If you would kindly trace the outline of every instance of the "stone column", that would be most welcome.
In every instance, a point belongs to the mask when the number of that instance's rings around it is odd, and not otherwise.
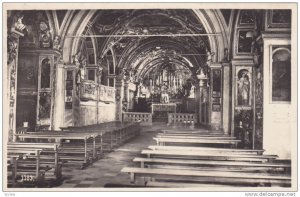
[[[62,62],[61,62],[57,64],[56,71],[56,79],[57,81],[55,93],[56,92],[55,98],[54,113],[53,119],[54,117],[54,122],[53,129],[55,130],[59,130],[60,128],[60,127],[64,126],[64,113],[65,105],[64,107],[65,99],[65,87],[64,66]]]
[[[123,99],[124,83],[123,79],[118,79],[118,77],[115,84],[116,92],[116,97],[115,95],[116,103],[116,120],[118,121],[122,121],[122,109],[123,105],[122,103]]]
[[[208,117],[207,112],[208,114],[207,107],[202,104],[208,102],[208,98],[207,81],[207,77],[203,74],[200,75],[197,75],[197,77],[199,81],[199,111],[198,115],[199,113],[198,119],[199,117],[199,124],[205,124],[205,126],[208,122]],[[205,110],[203,114],[202,111],[204,110]],[[204,119],[203,121],[201,120]]]
[[[129,99],[129,81],[130,80],[126,79],[124,81],[124,89],[122,102],[123,104],[122,108],[123,106],[124,111],[128,111]]]
[[[8,95],[7,93],[9,106],[8,109],[7,107],[9,116],[8,121],[8,141],[16,141],[16,138],[14,134],[16,134],[16,114],[17,92],[17,80],[18,72],[17,74],[18,66],[18,58],[19,38],[20,36],[24,36],[25,35],[21,33],[12,29],[8,36],[8,41],[7,39],[8,44],[7,53],[8,57],[7,61],[8,65],[7,69],[8,73]]]
[[[223,92],[222,99],[223,115],[222,113],[223,124],[222,126],[225,134],[229,134],[230,128],[230,87],[230,81],[231,77],[230,72],[230,64],[228,63],[222,63],[223,71]]]

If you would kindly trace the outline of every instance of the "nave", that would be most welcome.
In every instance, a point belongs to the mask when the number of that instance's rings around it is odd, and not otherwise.
[[[157,123],[152,126],[141,127],[139,134],[114,149],[100,154],[97,160],[90,161],[83,166],[74,163],[62,162],[61,171],[61,177],[56,180],[54,184],[42,185],[36,185],[33,181],[31,187],[81,188],[138,188],[142,187],[159,188],[191,188],[232,187],[291,187],[291,164],[289,160],[280,160],[277,155],[273,155],[263,154],[264,150],[243,149],[237,148],[240,141],[219,131],[209,131],[205,129],[197,129],[189,127],[177,128],[160,123]],[[64,156],[69,155],[68,159],[75,156],[72,151],[66,154],[58,154],[58,162],[62,161]],[[39,135],[33,134],[25,135],[19,135],[28,139],[42,139],[43,136],[37,137]],[[27,142],[27,145],[34,144],[33,142]],[[61,151],[63,152],[64,146],[62,144]],[[18,169],[25,170],[22,166]],[[42,158],[39,164],[43,164]],[[111,123],[110,126],[117,123]],[[20,162],[22,165],[22,158]]]
[[[175,188],[200,188],[220,187],[234,190],[245,187],[253,189],[295,189],[297,178],[297,110],[297,68],[293,33],[295,25],[295,6],[288,4],[284,10],[279,4],[275,7],[267,5],[262,9],[246,4],[247,9],[231,6],[228,10],[220,4],[207,8],[201,4],[183,9],[130,6],[119,9],[113,7],[106,9],[100,4],[83,9],[79,3],[77,9],[58,5],[54,8],[36,8],[29,3],[24,11],[21,4],[6,7],[6,35],[4,45],[7,49],[6,64],[3,68],[3,111],[3,130],[4,186],[8,191],[50,188],[54,191],[61,188],[94,188],[98,190],[105,188]]]

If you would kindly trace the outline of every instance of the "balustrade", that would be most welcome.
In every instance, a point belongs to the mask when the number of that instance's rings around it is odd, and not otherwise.
[[[87,80],[83,81],[82,81],[80,85],[80,98],[82,101],[86,101],[91,100],[97,101],[97,100],[105,102],[115,102],[115,89],[116,88],[102,85],[99,85],[93,81]],[[98,88],[99,96],[97,93],[97,87]]]
[[[186,113],[168,113],[168,125],[174,124],[173,125],[187,126],[191,126],[193,127],[197,121],[196,114]]]
[[[142,126],[143,125],[152,125],[152,114],[150,113],[131,112],[123,112],[123,121],[128,122],[140,122]]]

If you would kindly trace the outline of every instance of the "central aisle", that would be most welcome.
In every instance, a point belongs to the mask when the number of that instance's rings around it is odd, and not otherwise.
[[[140,154],[141,150],[146,148],[150,145],[154,145],[157,143],[152,139],[159,131],[165,127],[163,123],[162,125],[157,125],[150,127],[142,127],[140,136],[125,144],[116,149],[115,151],[107,154],[105,154],[104,158],[100,159],[85,169],[81,170],[74,167],[63,167],[63,174],[64,180],[62,184],[57,188],[103,188],[107,184],[130,184],[130,180],[127,174],[120,172],[123,167],[128,166],[133,166],[133,158]]]

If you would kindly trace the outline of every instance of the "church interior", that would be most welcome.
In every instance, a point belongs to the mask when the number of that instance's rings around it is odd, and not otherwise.
[[[292,22],[292,9],[202,9],[68,9],[26,10],[9,9],[5,12],[7,30],[5,39],[7,55],[3,73],[3,107],[8,112],[3,114],[5,152],[3,167],[4,171],[3,180],[7,189],[20,188],[54,188],[157,188],[209,188],[213,187],[230,188],[271,188],[275,187],[290,188],[294,187],[296,169],[294,157],[295,153],[296,120],[295,109],[297,91],[295,81],[297,77],[296,64],[292,64]]]

